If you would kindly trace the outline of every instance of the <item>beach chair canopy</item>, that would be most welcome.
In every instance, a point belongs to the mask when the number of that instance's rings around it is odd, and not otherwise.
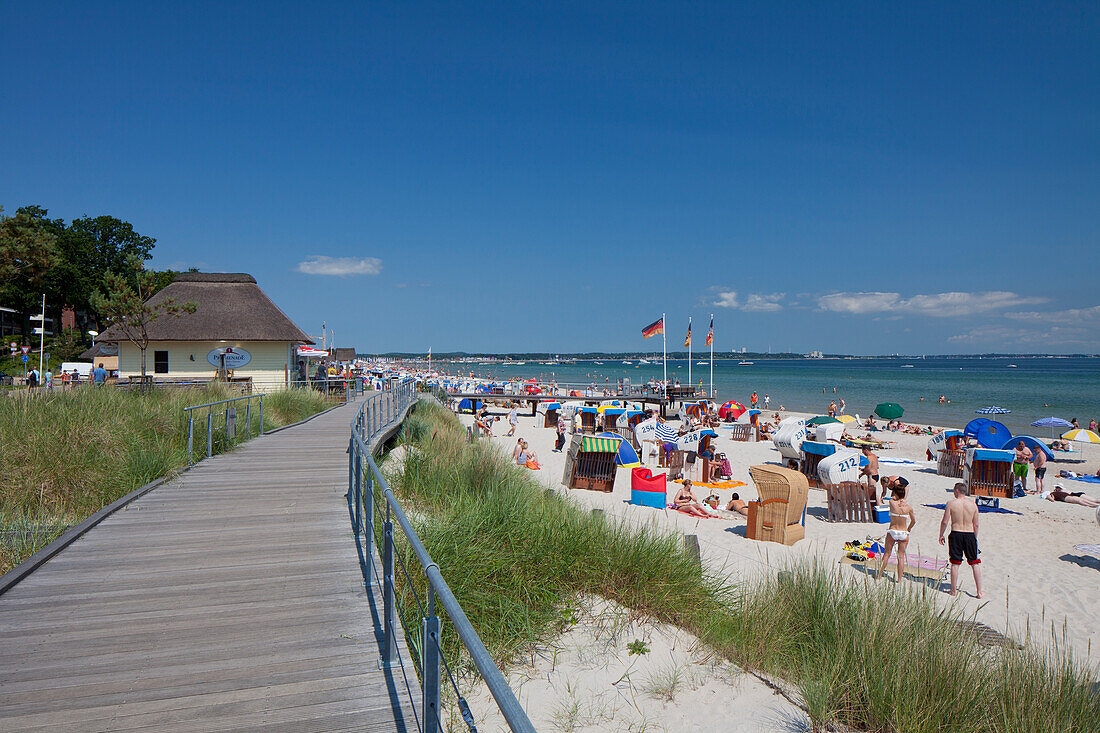
[[[1033,452],[1039,450],[1045,454],[1048,460],[1054,460],[1055,457],[1052,451],[1044,444],[1032,436],[1020,435],[1022,436],[1012,436],[1000,447],[1005,450],[1015,450],[1018,441],[1023,441],[1026,447],[1030,448]]]
[[[1009,429],[1001,423],[987,418],[978,418],[968,423],[963,432],[967,438],[974,438],[982,447],[996,449],[1000,449],[1012,435]]]
[[[638,416],[641,416],[645,414],[642,410],[627,410],[623,412],[623,414],[619,415],[616,421],[616,427],[622,428],[629,427],[630,420]]]
[[[675,442],[678,450],[695,451],[699,451],[701,441],[708,437],[717,437],[717,432],[712,429],[703,429],[690,432],[682,436],[678,436]]]
[[[620,466],[631,468],[641,465],[639,457],[637,453],[631,444],[615,433],[605,432],[597,435],[595,439],[618,439],[618,444],[616,455],[616,463]]]
[[[748,409],[736,418],[736,422],[740,424],[750,424],[755,423],[755,419],[762,413],[762,410],[756,409]]]
[[[645,441],[657,441],[656,430],[659,423],[654,416],[643,421],[634,427],[634,431],[635,437],[639,444]]]
[[[483,403],[479,401],[475,402],[468,398],[464,398],[459,402],[458,409],[461,412],[472,412],[482,409]]]

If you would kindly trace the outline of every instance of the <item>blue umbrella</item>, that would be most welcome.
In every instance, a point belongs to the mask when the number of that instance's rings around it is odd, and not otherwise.
[[[677,432],[671,428],[665,423],[659,423],[656,429],[656,436],[659,441],[675,443],[679,437]]]
[[[1012,411],[1005,408],[994,406],[989,406],[976,410],[976,414],[1008,414]]]
[[[1060,418],[1051,416],[1043,418],[1029,424],[1034,427],[1049,427],[1051,430],[1051,438],[1053,441],[1055,428],[1068,428],[1073,427],[1071,423]]]

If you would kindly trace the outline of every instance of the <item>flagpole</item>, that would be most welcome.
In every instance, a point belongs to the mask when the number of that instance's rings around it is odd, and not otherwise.
[[[662,313],[662,332],[663,354],[663,369],[664,391],[664,396],[667,402],[667,344],[665,322],[666,314]]]
[[[710,391],[711,399],[717,401],[714,391],[713,378],[714,355],[713,334],[713,314],[711,314],[711,323],[710,330],[708,330],[708,339],[710,342]]]

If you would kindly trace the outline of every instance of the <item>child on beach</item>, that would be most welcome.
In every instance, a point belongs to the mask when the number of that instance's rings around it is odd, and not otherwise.
[[[965,483],[960,482],[955,484],[953,492],[954,498],[947,502],[941,522],[939,540],[940,545],[946,544],[944,535],[950,523],[951,530],[948,542],[951,586],[950,595],[955,596],[958,590],[958,569],[964,557],[972,568],[976,589],[976,598],[983,598],[984,594],[982,590],[979,552],[977,542],[979,523],[979,512],[975,501],[968,496],[968,489]]]

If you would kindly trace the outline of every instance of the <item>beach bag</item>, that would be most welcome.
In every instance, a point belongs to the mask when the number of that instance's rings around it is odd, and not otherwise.
[[[528,460],[525,465],[527,469],[535,470],[539,470],[540,468],[539,464],[533,460]]]

